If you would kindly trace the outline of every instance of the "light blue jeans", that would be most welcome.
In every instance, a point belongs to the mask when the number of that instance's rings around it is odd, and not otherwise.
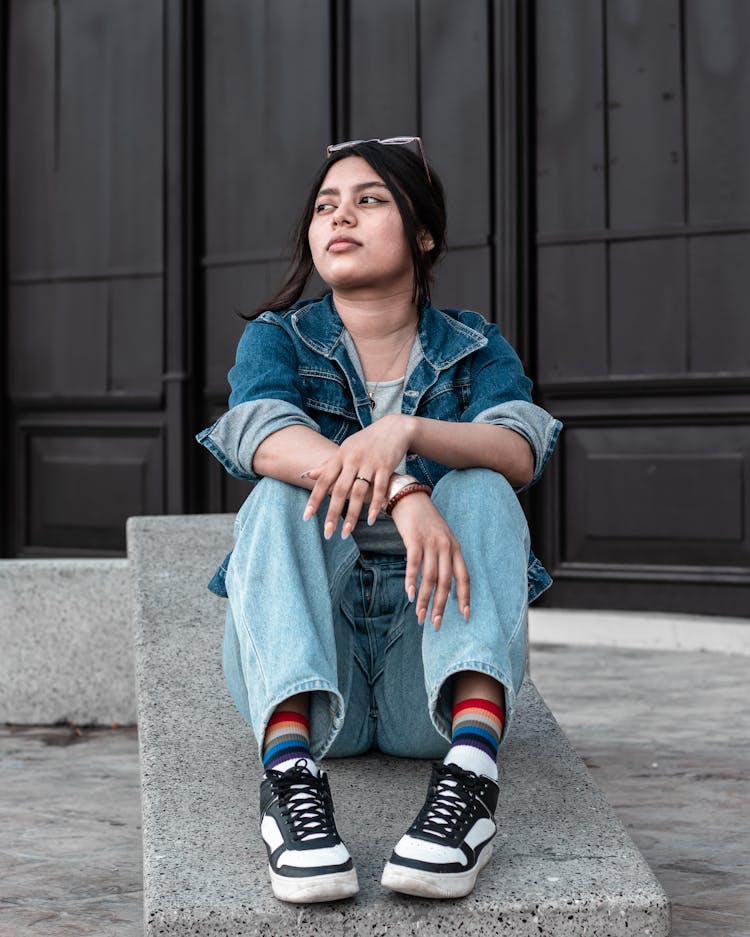
[[[526,658],[527,572],[530,533],[514,490],[503,476],[483,468],[448,472],[435,487],[432,498],[459,541],[471,578],[471,616],[468,622],[460,615],[453,587],[438,631],[428,622],[419,626],[414,605],[408,601],[404,588],[405,561],[402,557],[370,554],[361,556],[352,538],[343,541],[338,530],[328,542],[323,536],[324,505],[308,523],[301,520],[309,492],[268,477],[259,482],[236,516],[235,545],[225,581],[229,598],[223,652],[224,673],[235,704],[254,732],[261,750],[266,726],[275,708],[292,695],[310,691],[311,752],[314,758],[353,756],[374,748],[395,756],[441,758],[449,747],[452,701],[451,676],[462,671],[478,671],[492,676],[505,686],[506,732],[524,674]]]

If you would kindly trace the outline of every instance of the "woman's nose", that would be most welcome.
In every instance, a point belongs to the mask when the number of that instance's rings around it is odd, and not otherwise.
[[[346,203],[342,202],[337,207],[333,215],[333,222],[337,225],[348,225],[352,223],[353,215]]]

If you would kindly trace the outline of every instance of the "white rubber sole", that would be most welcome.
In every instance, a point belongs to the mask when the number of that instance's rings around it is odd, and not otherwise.
[[[473,890],[479,873],[490,860],[492,853],[492,843],[485,845],[473,869],[460,873],[435,873],[394,864],[389,861],[384,868],[381,884],[390,890],[419,897],[446,899],[464,897]]]
[[[351,897],[359,891],[356,869],[322,875],[298,878],[291,878],[279,875],[273,871],[269,864],[269,871],[273,893],[280,900],[293,903],[310,903],[341,900]]]

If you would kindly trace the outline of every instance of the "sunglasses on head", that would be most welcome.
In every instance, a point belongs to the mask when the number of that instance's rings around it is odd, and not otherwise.
[[[384,145],[393,145],[402,146],[414,143],[417,144],[423,164],[429,183],[431,184],[431,178],[428,165],[425,156],[422,141],[419,136],[399,136],[385,139],[373,138],[362,140],[352,140],[340,143],[329,145],[326,151],[327,156],[331,156],[335,152],[349,148],[361,143],[376,143]]]

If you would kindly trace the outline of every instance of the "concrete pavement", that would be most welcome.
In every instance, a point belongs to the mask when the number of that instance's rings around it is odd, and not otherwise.
[[[748,937],[750,933],[750,707],[747,701],[750,659],[722,654],[545,645],[532,648],[531,673],[543,696],[672,900],[674,937]],[[0,937],[37,934],[52,937],[140,937],[142,930],[139,779],[137,743],[135,729],[83,730],[80,735],[68,728],[4,728],[0,737]]]

